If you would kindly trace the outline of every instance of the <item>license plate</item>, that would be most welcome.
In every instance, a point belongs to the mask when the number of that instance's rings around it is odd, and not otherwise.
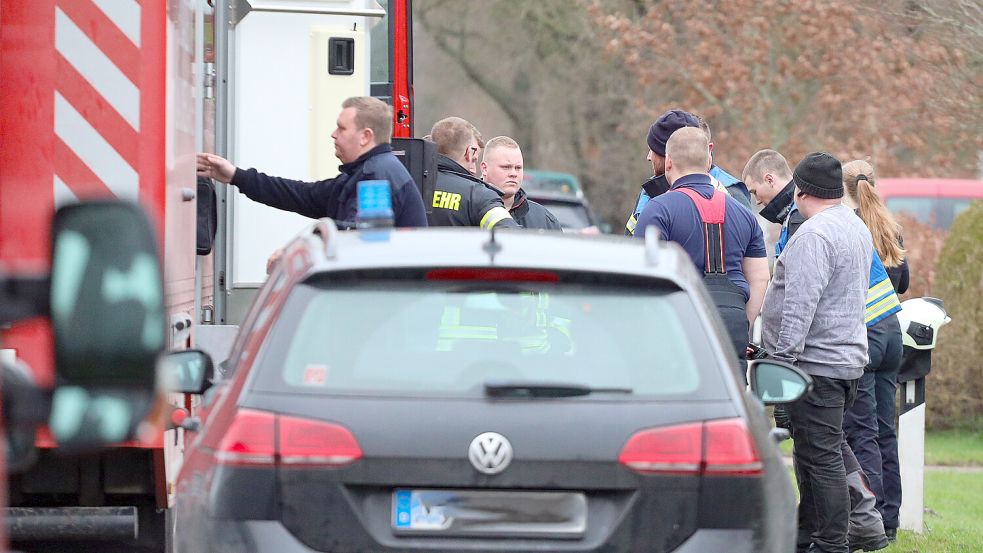
[[[585,494],[577,492],[546,492],[418,489],[398,489],[393,492],[392,528],[398,533],[473,536],[580,538],[586,532],[587,504]]]

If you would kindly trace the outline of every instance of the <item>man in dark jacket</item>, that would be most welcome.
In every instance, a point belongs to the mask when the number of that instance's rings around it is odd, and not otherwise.
[[[501,191],[504,204],[517,223],[525,228],[552,230],[562,230],[559,222],[554,215],[541,205],[527,198],[521,187],[523,179],[523,159],[520,147],[512,138],[502,136],[488,140],[480,167],[486,183]]]
[[[688,112],[681,110],[670,110],[661,115],[650,127],[646,140],[649,150],[646,159],[652,164],[653,176],[643,184],[631,216],[625,226],[625,236],[633,236],[638,218],[648,201],[668,191],[670,187],[665,175],[665,155],[666,142],[673,133],[683,127],[697,127],[704,131],[712,152],[709,127],[704,120]],[[750,204],[746,187],[739,181],[712,163],[711,157],[709,174],[715,187],[728,193],[743,206],[750,210]]]
[[[460,117],[449,117],[434,123],[429,139],[436,144],[438,173],[428,221],[431,226],[479,226],[483,228],[519,227],[505,207],[500,193],[491,189],[482,181],[474,176],[472,171],[476,168],[478,153],[481,147],[473,125]]]
[[[426,216],[420,191],[403,165],[391,151],[392,120],[389,107],[382,101],[369,97],[353,97],[344,101],[334,133],[335,155],[342,161],[341,174],[334,178],[311,183],[269,176],[254,169],[242,170],[218,155],[202,153],[197,156],[198,175],[235,185],[249,198],[260,203],[313,218],[330,217],[342,228],[353,228],[357,218],[357,183],[367,180],[384,180],[389,182],[392,192],[392,206],[395,226],[400,227],[427,227]]]

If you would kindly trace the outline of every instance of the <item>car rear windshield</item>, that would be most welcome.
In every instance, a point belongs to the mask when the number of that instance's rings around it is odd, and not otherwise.
[[[619,390],[589,394],[589,399],[628,400],[641,398],[722,399],[728,397],[720,376],[725,365],[713,356],[693,303],[681,290],[554,283],[364,281],[299,284],[291,293],[256,361],[255,391],[355,395],[436,396],[483,396],[488,382],[553,383]]]

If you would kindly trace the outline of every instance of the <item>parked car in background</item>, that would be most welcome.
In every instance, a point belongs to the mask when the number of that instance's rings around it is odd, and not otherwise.
[[[524,174],[522,188],[529,194],[539,193],[584,198],[584,194],[578,179],[575,175],[569,173],[529,169],[525,169]]]
[[[541,204],[556,216],[565,232],[578,232],[587,234],[609,233],[609,226],[600,222],[592,210],[576,176],[568,173],[536,170],[526,170],[523,179],[523,187],[530,199]]]
[[[923,223],[928,224],[940,229],[948,229],[956,217],[974,201],[983,199],[983,181],[966,179],[889,178],[883,178],[876,181],[877,191],[890,211],[895,214],[906,213]]]
[[[600,234],[604,225],[598,221],[586,198],[566,194],[548,193],[540,191],[532,192],[527,190],[528,198],[542,205],[557,217],[564,232],[578,232],[586,234]]]
[[[762,404],[795,402],[809,389],[810,378],[787,364],[752,361],[748,391],[715,311],[690,260],[676,244],[514,230],[432,229],[339,233],[326,218],[288,245],[242,325],[225,378],[210,391],[201,421],[183,426],[194,431],[177,484],[175,552],[208,551],[363,551],[599,552],[674,551],[784,552],[795,548],[795,494]],[[639,355],[639,343],[653,355]]]

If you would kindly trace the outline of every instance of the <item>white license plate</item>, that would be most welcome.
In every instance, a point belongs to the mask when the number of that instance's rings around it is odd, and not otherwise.
[[[518,537],[526,536],[568,538],[579,538],[586,532],[587,502],[583,492],[552,492],[410,489],[398,489],[392,493],[392,526],[397,533],[426,533],[446,535],[499,536]]]

